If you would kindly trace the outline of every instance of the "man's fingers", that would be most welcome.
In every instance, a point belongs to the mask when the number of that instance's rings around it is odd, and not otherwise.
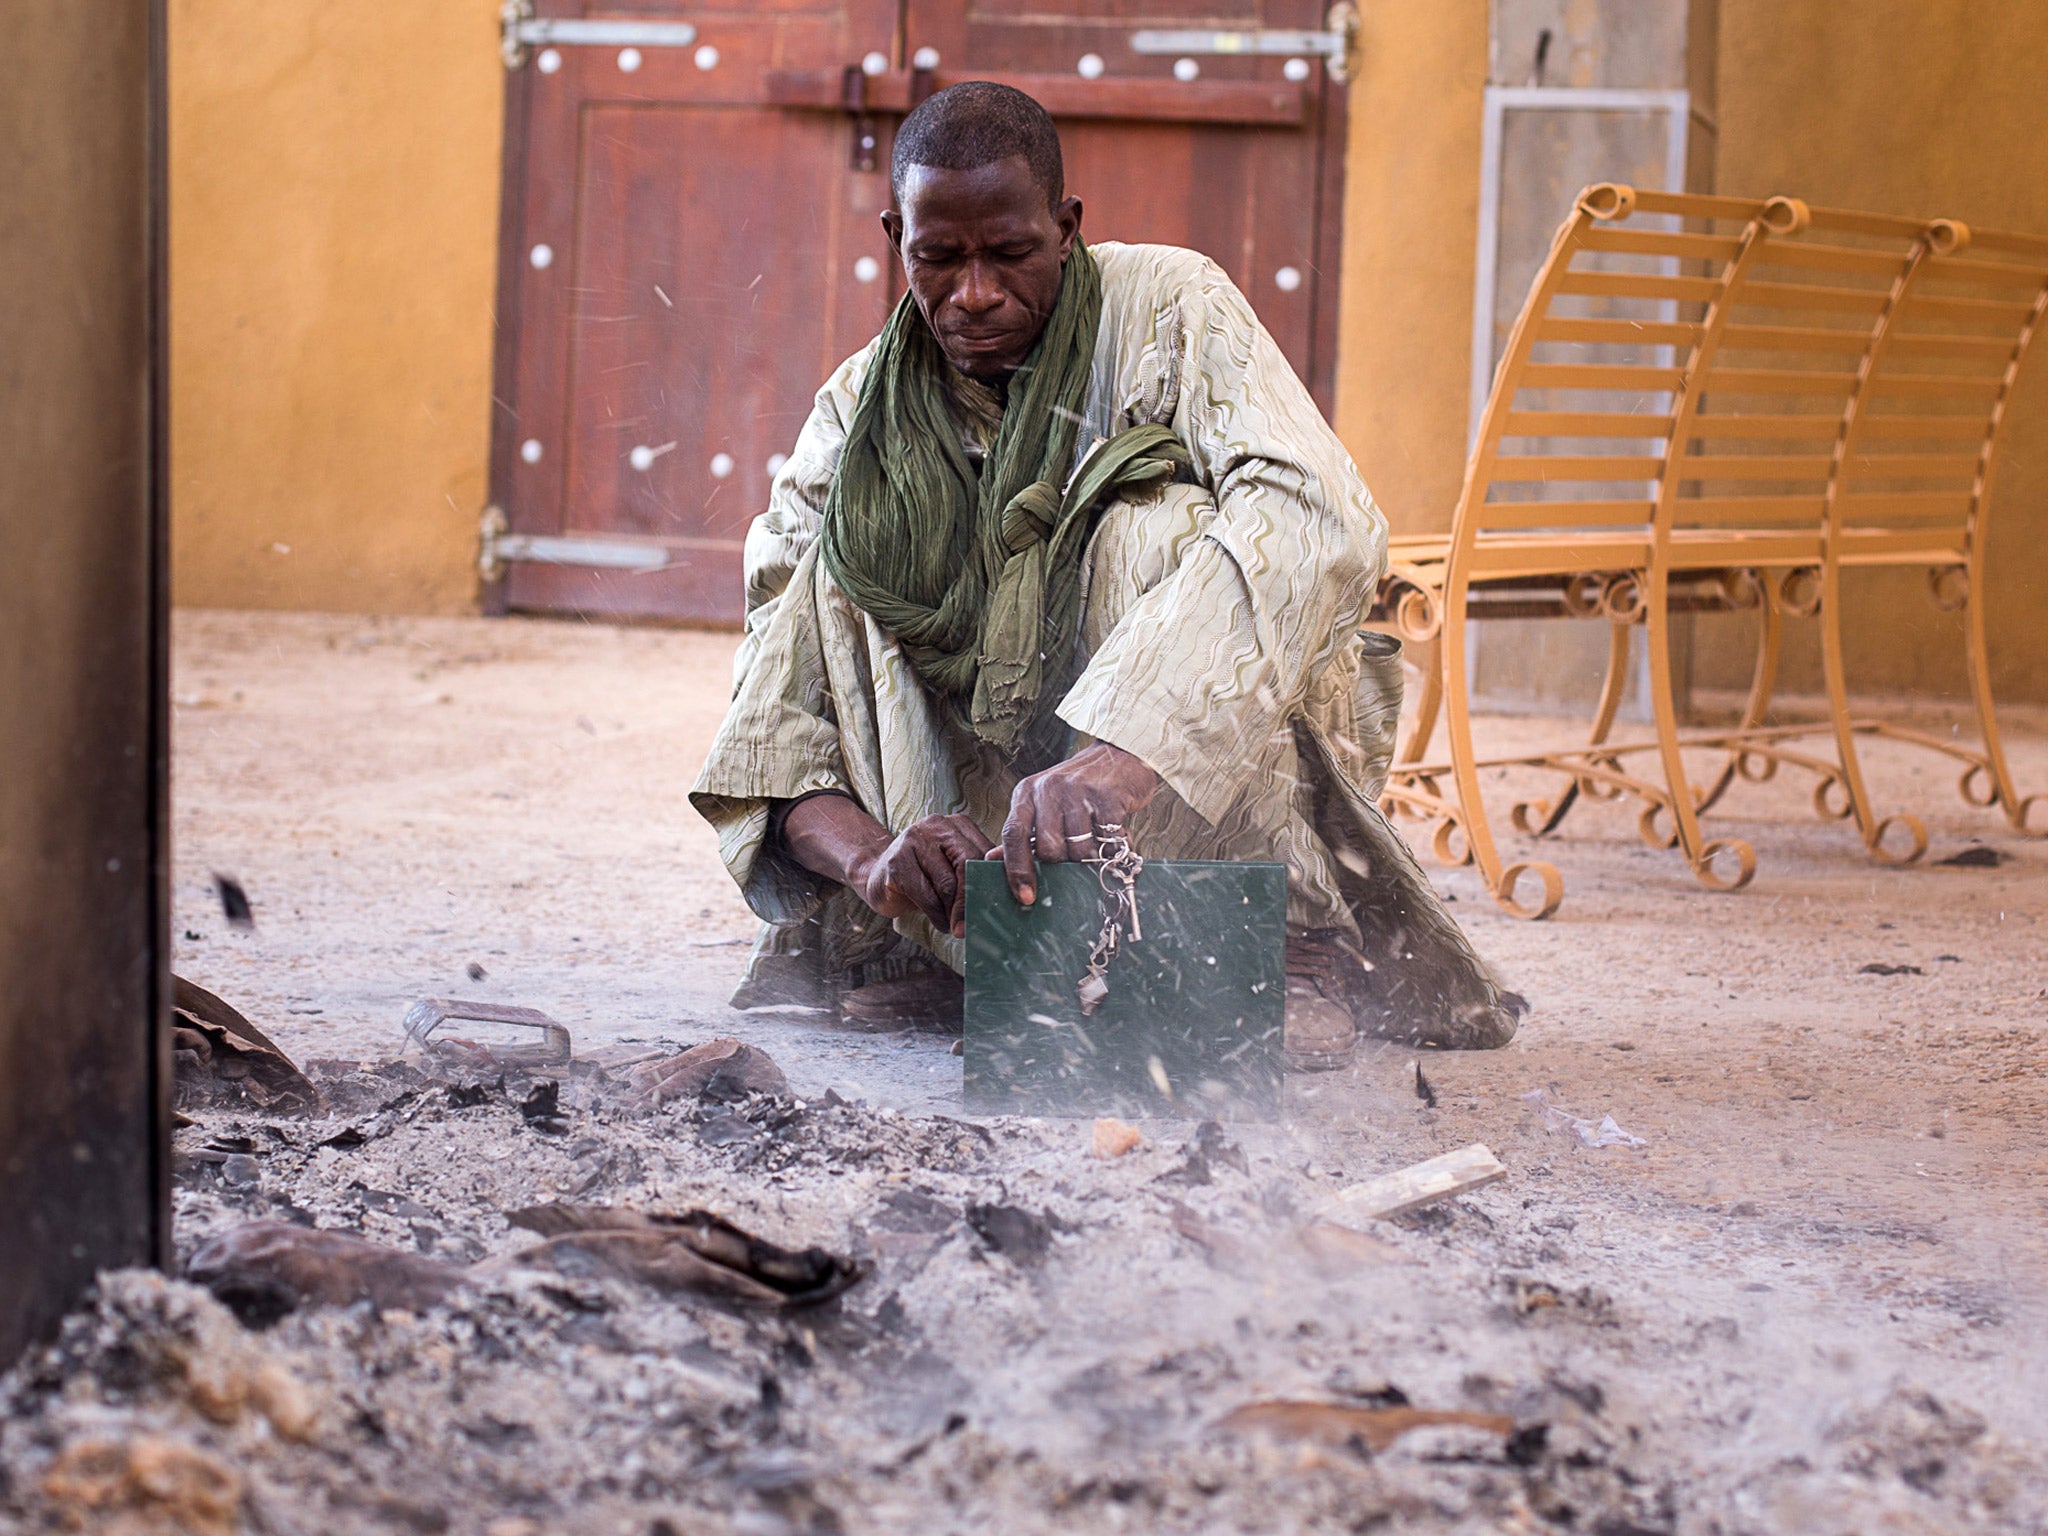
[[[963,884],[953,851],[940,838],[917,838],[910,845],[928,896],[919,902],[920,910],[935,924],[950,930],[957,889]]]
[[[1085,801],[1077,797],[1064,808],[1063,816],[1065,857],[1073,861],[1085,861],[1095,859],[1099,852],[1095,818]]]
[[[1035,819],[1033,802],[1028,780],[1012,798],[1011,811],[1002,831],[1002,850],[1007,879],[1014,897],[1020,904],[1029,905],[1035,901],[1035,872],[1033,858],[1033,839]]]
[[[1035,801],[1039,859],[1051,862],[1080,862],[1096,857],[1094,822],[1087,797],[1080,787],[1049,774],[1038,786]]]
[[[966,847],[966,858],[981,858],[995,846],[982,831],[980,827],[969,817],[956,815],[948,819],[948,824],[957,834]]]
[[[987,856],[994,845],[971,819],[963,816],[949,818],[946,849],[952,862],[953,892],[947,927],[955,936],[965,937],[965,905],[967,897],[967,863]]]
[[[967,886],[964,867],[959,870],[951,908],[946,925],[947,931],[957,937],[965,937],[965,906],[967,895]]]
[[[883,915],[900,916],[915,912],[929,915],[944,905],[935,893],[913,842],[899,842],[888,859],[882,876],[892,909]]]

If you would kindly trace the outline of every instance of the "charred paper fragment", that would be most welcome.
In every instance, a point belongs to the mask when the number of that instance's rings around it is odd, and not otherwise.
[[[1242,1150],[1230,1140],[1222,1124],[1214,1119],[1198,1123],[1193,1137],[1186,1147],[1184,1161],[1180,1166],[1160,1176],[1155,1182],[1200,1186],[1211,1183],[1216,1167],[1230,1168],[1249,1176],[1249,1165]]]
[[[701,1121],[698,1128],[699,1139],[709,1146],[725,1146],[742,1145],[756,1141],[768,1135],[767,1131],[729,1109],[722,1109]]]
[[[723,1038],[703,1043],[668,1058],[636,1064],[627,1076],[645,1104],[654,1105],[677,1097],[706,1097],[730,1103],[754,1093],[785,1097],[791,1091],[786,1076],[767,1052],[733,1039]]]
[[[798,1308],[820,1305],[844,1293],[870,1273],[867,1264],[814,1247],[793,1251],[768,1242],[711,1213],[699,1210],[672,1214],[557,1203],[520,1209],[507,1215],[512,1224],[541,1234],[548,1240],[500,1262],[549,1268],[568,1275],[609,1275],[669,1293],[687,1291],[747,1306]]]
[[[450,1264],[333,1232],[310,1229],[284,1222],[262,1221],[235,1227],[208,1240],[195,1251],[187,1267],[188,1278],[205,1287],[249,1325],[263,1327],[303,1305],[345,1305],[366,1301],[380,1309],[418,1310],[443,1300],[463,1282],[463,1272]]]
[[[1417,1098],[1423,1101],[1426,1108],[1434,1109],[1438,1107],[1438,1099],[1435,1089],[1423,1072],[1419,1059],[1414,1064],[1414,1085]]]
[[[534,1083],[519,1107],[523,1120],[536,1130],[545,1134],[558,1135],[567,1131],[568,1122],[559,1105],[560,1083],[552,1079],[542,1079]]]
[[[556,1203],[510,1213],[513,1224],[541,1233],[545,1241],[506,1257],[468,1268],[333,1232],[268,1221],[244,1224],[208,1240],[193,1254],[186,1273],[252,1326],[265,1326],[301,1306],[370,1304],[380,1309],[422,1310],[445,1300],[462,1285],[521,1268],[549,1270],[570,1279],[620,1279],[670,1294],[689,1293],[740,1305],[791,1308],[814,1306],[835,1298],[868,1275],[868,1265],[819,1249],[789,1250],[761,1239],[709,1212],[652,1213]]]
[[[988,1247],[1021,1266],[1032,1266],[1042,1261],[1050,1250],[1053,1226],[1045,1216],[1008,1204],[978,1203],[966,1207],[967,1222]]]
[[[494,1090],[491,1084],[479,1081],[470,1083],[455,1083],[447,1085],[444,1091],[445,1101],[450,1109],[472,1108],[483,1104]],[[495,1092],[502,1093],[506,1083],[502,1074],[495,1084]]]
[[[2000,849],[1989,845],[1973,844],[1947,857],[1933,862],[1942,866],[1970,868],[1996,868],[2007,862],[2010,856]]]
[[[322,1108],[321,1095],[288,1056],[238,1011],[215,994],[183,978],[173,976],[172,1023],[176,1102],[186,1106],[241,1101],[266,1111],[285,1114],[311,1114]]]

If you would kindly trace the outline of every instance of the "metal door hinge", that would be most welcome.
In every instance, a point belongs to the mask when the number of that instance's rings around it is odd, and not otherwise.
[[[531,0],[504,0],[500,6],[501,56],[507,69],[517,69],[525,63],[530,48],[537,46],[686,47],[696,42],[699,33],[692,23],[677,21],[650,21],[584,18],[534,18]]]
[[[1134,51],[1145,54],[1202,55],[1259,55],[1322,56],[1331,77],[1341,83],[1353,75],[1360,19],[1356,7],[1347,0],[1330,8],[1323,31],[1276,29],[1236,30],[1139,30],[1129,40]]]
[[[651,572],[667,568],[672,562],[671,552],[664,546],[622,539],[513,534],[509,529],[509,520],[502,509],[494,505],[486,508],[481,519],[478,570],[485,583],[502,581],[511,562],[527,562]]]

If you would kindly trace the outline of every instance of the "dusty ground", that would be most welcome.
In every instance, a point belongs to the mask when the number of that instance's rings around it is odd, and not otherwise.
[[[1711,896],[1608,806],[1582,810],[1551,853],[1569,882],[1565,908],[1541,926],[1498,915],[1467,871],[1440,874],[1475,939],[1535,1006],[1508,1050],[1427,1060],[1439,1106],[1415,1098],[1410,1052],[1369,1052],[1349,1074],[1292,1083],[1285,1126],[1231,1128],[1241,1155],[1189,1168],[1189,1128],[1162,1122],[1122,1161],[1091,1159],[1085,1123],[956,1120],[959,1063],[933,1035],[861,1035],[725,1009],[749,923],[683,797],[725,696],[728,637],[562,625],[181,614],[177,634],[177,963],[319,1068],[337,1109],[312,1123],[215,1112],[179,1135],[181,1249],[250,1215],[301,1220],[467,1263],[524,1247],[501,1213],[554,1197],[718,1211],[778,1241],[862,1255],[876,1273],[828,1311],[744,1318],[607,1279],[552,1286],[501,1268],[451,1305],[417,1313],[311,1310],[251,1336],[190,1287],[115,1276],[57,1349],[9,1377],[0,1440],[0,1527],[48,1528],[88,1497],[49,1469],[84,1439],[197,1449],[234,1488],[145,1530],[545,1532],[1352,1529],[1632,1533],[2048,1531],[2043,1108],[2048,1106],[2048,851],[1955,799],[1951,772],[1893,747],[1870,752],[1879,796],[1925,814],[1935,842],[1924,867],[1877,869],[1788,782],[1741,789],[1709,825],[1756,841],[1762,868],[1748,892]],[[565,1075],[561,1135],[522,1120],[519,1081],[467,1108],[396,1057],[404,1008],[420,995],[479,996],[547,1008],[589,1056],[735,1035],[773,1053],[806,1107],[739,1106],[766,1134],[735,1130],[713,1105],[635,1114],[602,1064]],[[1494,1148],[1510,1178],[1458,1202],[1377,1228],[1378,1248],[1310,1254],[1295,1236],[1341,1184],[1476,1140]],[[1464,1429],[1415,1432],[1379,1452],[1244,1439],[1216,1427],[1232,1407],[1273,1396],[1385,1404],[1508,1413],[1515,1439]],[[1586,1150],[1520,1101],[1536,1087],[1583,1116],[1611,1114],[1646,1146]],[[1044,1257],[999,1251],[968,1217],[976,1204],[1010,1204],[1049,1220]],[[205,1359],[294,1382],[292,1407],[204,1378]],[[214,870],[238,876],[255,902],[254,932],[229,931],[209,887]],[[2011,745],[2023,782],[2048,789],[2048,735],[2034,718]],[[1934,864],[1976,839],[2010,856],[1996,869]]]

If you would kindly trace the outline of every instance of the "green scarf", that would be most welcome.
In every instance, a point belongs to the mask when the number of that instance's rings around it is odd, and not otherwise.
[[[1096,448],[1062,495],[1086,399],[1101,310],[1100,270],[1078,240],[1066,265],[1055,306],[1035,349],[1011,381],[1000,430],[978,478],[946,405],[948,361],[908,293],[877,340],[823,513],[820,554],[826,568],[848,597],[894,636],[925,686],[966,720],[978,738],[1013,755],[1044,762],[1057,759],[1057,719],[1041,707],[1065,676],[1079,619],[1081,559],[1095,514],[1113,491],[1173,478],[1189,461],[1166,427],[1135,428]]]

